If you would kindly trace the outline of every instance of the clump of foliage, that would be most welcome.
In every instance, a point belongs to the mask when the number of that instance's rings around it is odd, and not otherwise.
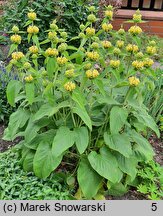
[[[139,165],[138,177],[138,181],[139,183],[137,187],[137,190],[148,197],[148,199],[154,200],[158,200],[163,198],[163,168],[157,163],[153,161],[148,161],[150,162],[144,163]]]
[[[9,74],[8,75],[5,68],[5,64],[2,62],[0,62],[0,122],[2,121],[6,123],[8,123],[9,117],[15,110],[12,106],[8,103],[6,93],[6,87],[10,80],[14,78],[12,73],[11,77]]]
[[[71,181],[74,185],[76,180],[78,188],[76,196],[79,199],[84,198],[91,199],[103,196],[105,191],[124,190],[128,187],[128,178],[131,182],[136,178],[138,163],[152,160],[154,153],[152,147],[146,138],[141,135],[150,128],[160,137],[158,128],[153,118],[149,115],[147,107],[143,104],[144,100],[144,86],[150,86],[156,77],[155,73],[152,67],[157,49],[155,41],[149,41],[145,48],[141,38],[142,30],[137,24],[142,22],[139,10],[134,15],[132,21],[134,25],[126,33],[123,28],[115,32],[112,25],[113,7],[109,5],[106,9],[99,31],[94,28],[97,19],[93,5],[89,9],[90,13],[87,18],[87,23],[80,25],[81,32],[77,38],[79,42],[79,47],[67,46],[67,33],[58,27],[55,19],[50,25],[50,29],[46,31],[47,37],[42,43],[39,38],[39,29],[37,25],[37,14],[33,12],[28,12],[27,33],[28,42],[33,44],[26,54],[18,51],[21,46],[21,38],[18,27],[12,28],[13,34],[11,38],[12,43],[10,51],[12,58],[7,68],[9,72],[13,67],[19,76],[19,80],[12,80],[7,87],[7,95],[9,103],[13,106],[19,101],[20,105],[16,112],[11,115],[9,124],[4,135],[4,140],[13,140],[20,135],[23,139],[20,145],[23,167],[28,171],[34,171],[35,175],[41,178],[47,178],[62,162],[66,165]],[[131,44],[125,39],[130,37]],[[44,49],[44,44],[48,44],[48,48]],[[44,65],[39,63],[40,58]]]
[[[53,175],[52,175],[45,180],[46,179],[41,179],[36,177],[33,173],[28,173],[24,171],[23,170],[21,166],[20,159],[19,155],[17,151],[10,150],[8,151],[0,154],[0,177],[1,175],[0,182],[0,199],[3,200],[45,200],[49,199],[60,200],[65,200],[70,199],[70,193],[66,185],[62,180],[58,178],[58,179]]]

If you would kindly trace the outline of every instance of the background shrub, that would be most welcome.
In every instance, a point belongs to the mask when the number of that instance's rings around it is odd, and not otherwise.
[[[64,28],[65,30],[69,32],[69,37],[75,36],[79,33],[80,29],[79,28],[79,24],[86,21],[87,15],[88,14],[87,5],[93,1],[87,0],[82,0],[78,1],[72,0],[60,0],[62,1],[56,0],[39,0],[35,1],[31,0],[27,0],[21,1],[23,0],[16,1],[10,0],[4,7],[4,14],[1,18],[1,24],[0,29],[3,30],[7,31],[11,31],[13,25],[18,25],[20,29],[26,31],[26,27],[24,27],[25,24],[27,20],[27,13],[29,9],[33,9],[38,15],[38,19],[42,21],[37,23],[40,30],[40,40],[46,39],[45,38],[45,30],[49,29],[49,24],[52,20],[57,19],[57,23],[60,28]],[[93,3],[95,3],[94,0]],[[95,1],[98,2],[97,0]]]
[[[10,106],[8,102],[7,103],[6,88],[8,83],[11,79],[15,79],[17,77],[15,76],[14,78],[14,74],[10,73],[9,75],[6,71],[4,62],[0,61],[0,122],[2,122],[2,121],[6,123],[8,123],[8,120],[11,113],[15,111],[15,108]]]

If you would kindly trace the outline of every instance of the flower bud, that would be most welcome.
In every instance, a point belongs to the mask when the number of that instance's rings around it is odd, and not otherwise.
[[[19,29],[15,24],[12,29],[12,30],[14,33],[18,33],[19,31]]]
[[[28,18],[33,21],[36,20],[37,16],[35,12],[29,12],[28,14]]]

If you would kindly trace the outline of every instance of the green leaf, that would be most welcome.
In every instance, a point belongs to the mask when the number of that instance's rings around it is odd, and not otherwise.
[[[107,96],[105,97],[100,96],[98,97],[97,98],[98,103],[102,104],[113,105],[118,105],[119,103],[114,99],[110,96]]]
[[[12,55],[10,54],[14,52],[12,51],[15,51],[17,49],[18,45],[16,44],[11,44],[10,49],[8,55],[8,56]]]
[[[131,181],[133,181],[135,179],[137,172],[137,166],[138,162],[136,158],[131,156],[130,158],[127,158],[119,154],[116,154],[116,156],[118,163],[119,168],[125,173],[129,175],[131,177]]]
[[[128,115],[127,109],[126,111],[124,108],[117,107],[119,106],[114,106],[111,111],[110,114],[110,130],[112,134],[117,134],[121,129],[124,125],[127,119]]]
[[[25,157],[23,163],[23,169],[28,172],[34,171],[33,170],[33,163],[35,152],[31,150],[29,150],[29,151]]]
[[[86,158],[82,158],[79,165],[77,173],[77,177],[79,185],[84,195],[87,199],[90,199],[96,195],[100,187],[102,181],[102,177],[97,174],[92,168],[89,163],[89,162]]]
[[[21,82],[17,80],[11,80],[8,85],[7,88],[7,97],[8,103],[12,106],[16,105],[15,104],[15,99],[18,95],[23,86]]]
[[[100,92],[104,97],[106,93],[105,93],[103,81],[100,79],[97,79],[93,80],[93,81],[98,88]]]
[[[89,141],[89,136],[87,127],[79,127],[81,128],[76,128],[74,129],[75,135],[75,143],[80,154],[83,154],[87,147],[88,147]]]
[[[73,145],[75,141],[75,136],[74,132],[70,131],[69,128],[63,126],[59,128],[57,132],[55,137],[54,138],[52,146],[53,155],[56,157],[60,156],[61,154],[72,146],[73,146]]]
[[[68,107],[70,106],[68,101],[64,101],[59,104],[58,105],[56,104],[53,106],[47,103],[42,105],[35,115],[34,116],[33,120],[36,121],[46,116],[50,117],[51,116],[52,116],[59,111],[59,109],[63,108],[64,107]]]
[[[102,147],[100,150],[100,154],[98,154],[94,151],[93,151],[88,155],[88,159],[91,165],[96,172],[103,177],[107,179],[113,183],[116,183],[120,181],[122,177],[122,173],[118,167],[118,164],[116,159],[112,154],[107,147]]]
[[[125,194],[126,192],[127,194],[128,189],[120,182],[121,183],[112,184],[112,183],[108,181],[107,184],[107,186],[109,190],[109,195],[116,196],[121,196]]]
[[[47,39],[43,41],[39,44],[41,45],[52,42],[48,39]]]
[[[38,146],[41,142],[42,141],[46,142],[46,140],[48,140],[52,142],[54,138],[54,137],[56,134],[56,130],[52,129],[50,130],[49,130],[44,133],[39,134],[30,141],[29,142],[25,142],[25,143],[24,145],[30,149],[36,150]]]
[[[30,116],[30,114],[27,110],[20,108],[16,111],[17,112],[12,113],[10,117],[9,124],[6,130],[5,130],[3,139],[6,140],[10,141],[11,140],[15,139],[16,134],[18,133],[20,128],[21,128],[25,125],[28,120]]]
[[[33,42],[35,43],[38,48],[39,46],[39,40],[37,35],[33,35],[32,38]]]
[[[92,129],[92,123],[90,118],[86,110],[87,109],[83,109],[79,107],[74,107],[73,109],[73,113],[76,113],[79,117],[80,115],[80,117],[83,121],[88,127],[91,131]]]
[[[25,86],[26,96],[28,101],[30,105],[34,102],[35,92],[35,86],[33,82],[31,83],[26,83]]]
[[[53,153],[52,149],[51,144],[47,139],[46,142],[42,141],[39,145],[37,149],[36,153],[34,157],[33,166],[36,177],[37,176],[41,178],[46,178],[50,175],[52,171],[56,169],[61,162],[62,158],[62,155],[61,155],[58,157],[56,157]]]
[[[139,134],[134,130],[132,130],[130,134],[131,137],[135,143],[138,143],[134,145],[134,151],[137,152],[138,152],[143,155],[146,160],[152,160],[153,156],[154,156],[154,152],[152,147],[150,143],[149,143],[147,139],[146,139],[140,134]]]
[[[126,134],[121,134],[109,135],[106,131],[104,134],[104,140],[107,146],[108,144],[109,148],[113,149],[113,150],[117,151],[126,157],[130,157],[131,154],[132,156],[132,151],[131,144],[129,138],[130,137]]]
[[[37,136],[37,132],[42,128],[46,127],[48,124],[49,126],[50,120],[46,118],[43,118],[36,122],[33,121],[33,116],[30,117],[32,118],[30,118],[27,126],[24,133],[25,140],[26,142],[30,142],[33,138]]]
[[[72,94],[72,98],[81,108],[85,108],[84,107],[86,103],[86,101],[84,97],[79,90],[80,89],[75,89]]]
[[[158,127],[153,118],[149,115],[145,109],[141,109],[137,112],[133,112],[133,113],[138,120],[140,122],[146,126],[150,128],[156,133],[158,137],[160,137],[160,133]]]
[[[53,77],[53,75],[55,71],[57,66],[55,58],[49,57],[48,56],[47,65],[47,70],[49,77]]]

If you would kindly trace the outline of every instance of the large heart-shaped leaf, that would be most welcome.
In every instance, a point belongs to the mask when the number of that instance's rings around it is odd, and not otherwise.
[[[104,134],[104,140],[107,146],[108,144],[109,148],[113,149],[113,150],[117,151],[126,157],[130,157],[131,154],[132,156],[132,151],[131,144],[129,138],[127,134],[119,134],[109,135],[106,131]]]
[[[74,129],[75,135],[75,143],[80,154],[84,153],[84,152],[86,149],[89,143],[89,136],[87,127],[79,127],[81,128],[76,128]]]
[[[34,157],[33,166],[36,177],[37,176],[41,178],[45,178],[49,176],[50,175],[52,171],[56,169],[60,163],[62,159],[62,155],[61,155],[58,157],[56,157],[53,153],[51,145],[51,143],[47,140],[46,142],[42,141],[41,142],[38,147],[36,153]]]
[[[132,130],[130,134],[131,137],[135,143],[138,143],[134,145],[134,151],[137,152],[138,152],[143,155],[143,157],[147,160],[151,160],[153,158],[154,154],[154,153],[153,149],[151,145],[148,141],[148,140],[144,138],[141,134],[139,134],[134,130]]]
[[[116,183],[120,181],[122,177],[122,173],[120,169],[118,168],[118,164],[116,159],[112,154],[107,147],[102,147],[100,150],[100,154],[98,154],[94,151],[91,152],[88,156],[89,161],[94,170],[100,175],[105,178],[109,180],[114,183]]]
[[[15,105],[15,99],[18,95],[23,86],[21,82],[17,80],[11,80],[8,85],[7,88],[7,92],[6,90],[7,95],[7,99],[10,105],[13,106]]]
[[[133,113],[140,123],[141,123],[146,126],[150,128],[156,133],[158,137],[160,137],[160,133],[158,127],[153,118],[149,115],[145,109],[141,109],[137,112],[133,112]]]
[[[102,177],[98,175],[98,173],[91,167],[89,162],[86,158],[82,158],[82,160],[80,162],[79,167],[77,173],[77,177],[79,184],[80,187],[84,195],[87,199],[90,199],[96,195],[100,187],[100,185],[102,181]]]
[[[63,126],[59,128],[57,132],[55,137],[54,138],[52,148],[53,153],[55,156],[56,157],[60,156],[62,153],[68,149],[74,144],[75,140],[75,135],[73,131],[70,131],[70,129],[66,127]]]
[[[26,110],[21,108],[20,107],[17,111],[11,114],[9,124],[6,130],[5,130],[3,139],[6,140],[10,141],[11,140],[15,139],[18,132],[19,132],[19,128],[21,128],[25,125],[28,120],[30,116],[29,112]]]
[[[110,130],[112,134],[117,134],[121,129],[124,125],[127,119],[128,115],[128,113],[126,109],[118,107],[119,106],[114,106],[111,111],[110,114]]]
[[[132,182],[135,178],[137,173],[137,166],[138,162],[136,158],[131,156],[130,158],[127,158],[117,153],[116,156],[118,163],[119,168],[125,173],[131,176],[131,180]]]

